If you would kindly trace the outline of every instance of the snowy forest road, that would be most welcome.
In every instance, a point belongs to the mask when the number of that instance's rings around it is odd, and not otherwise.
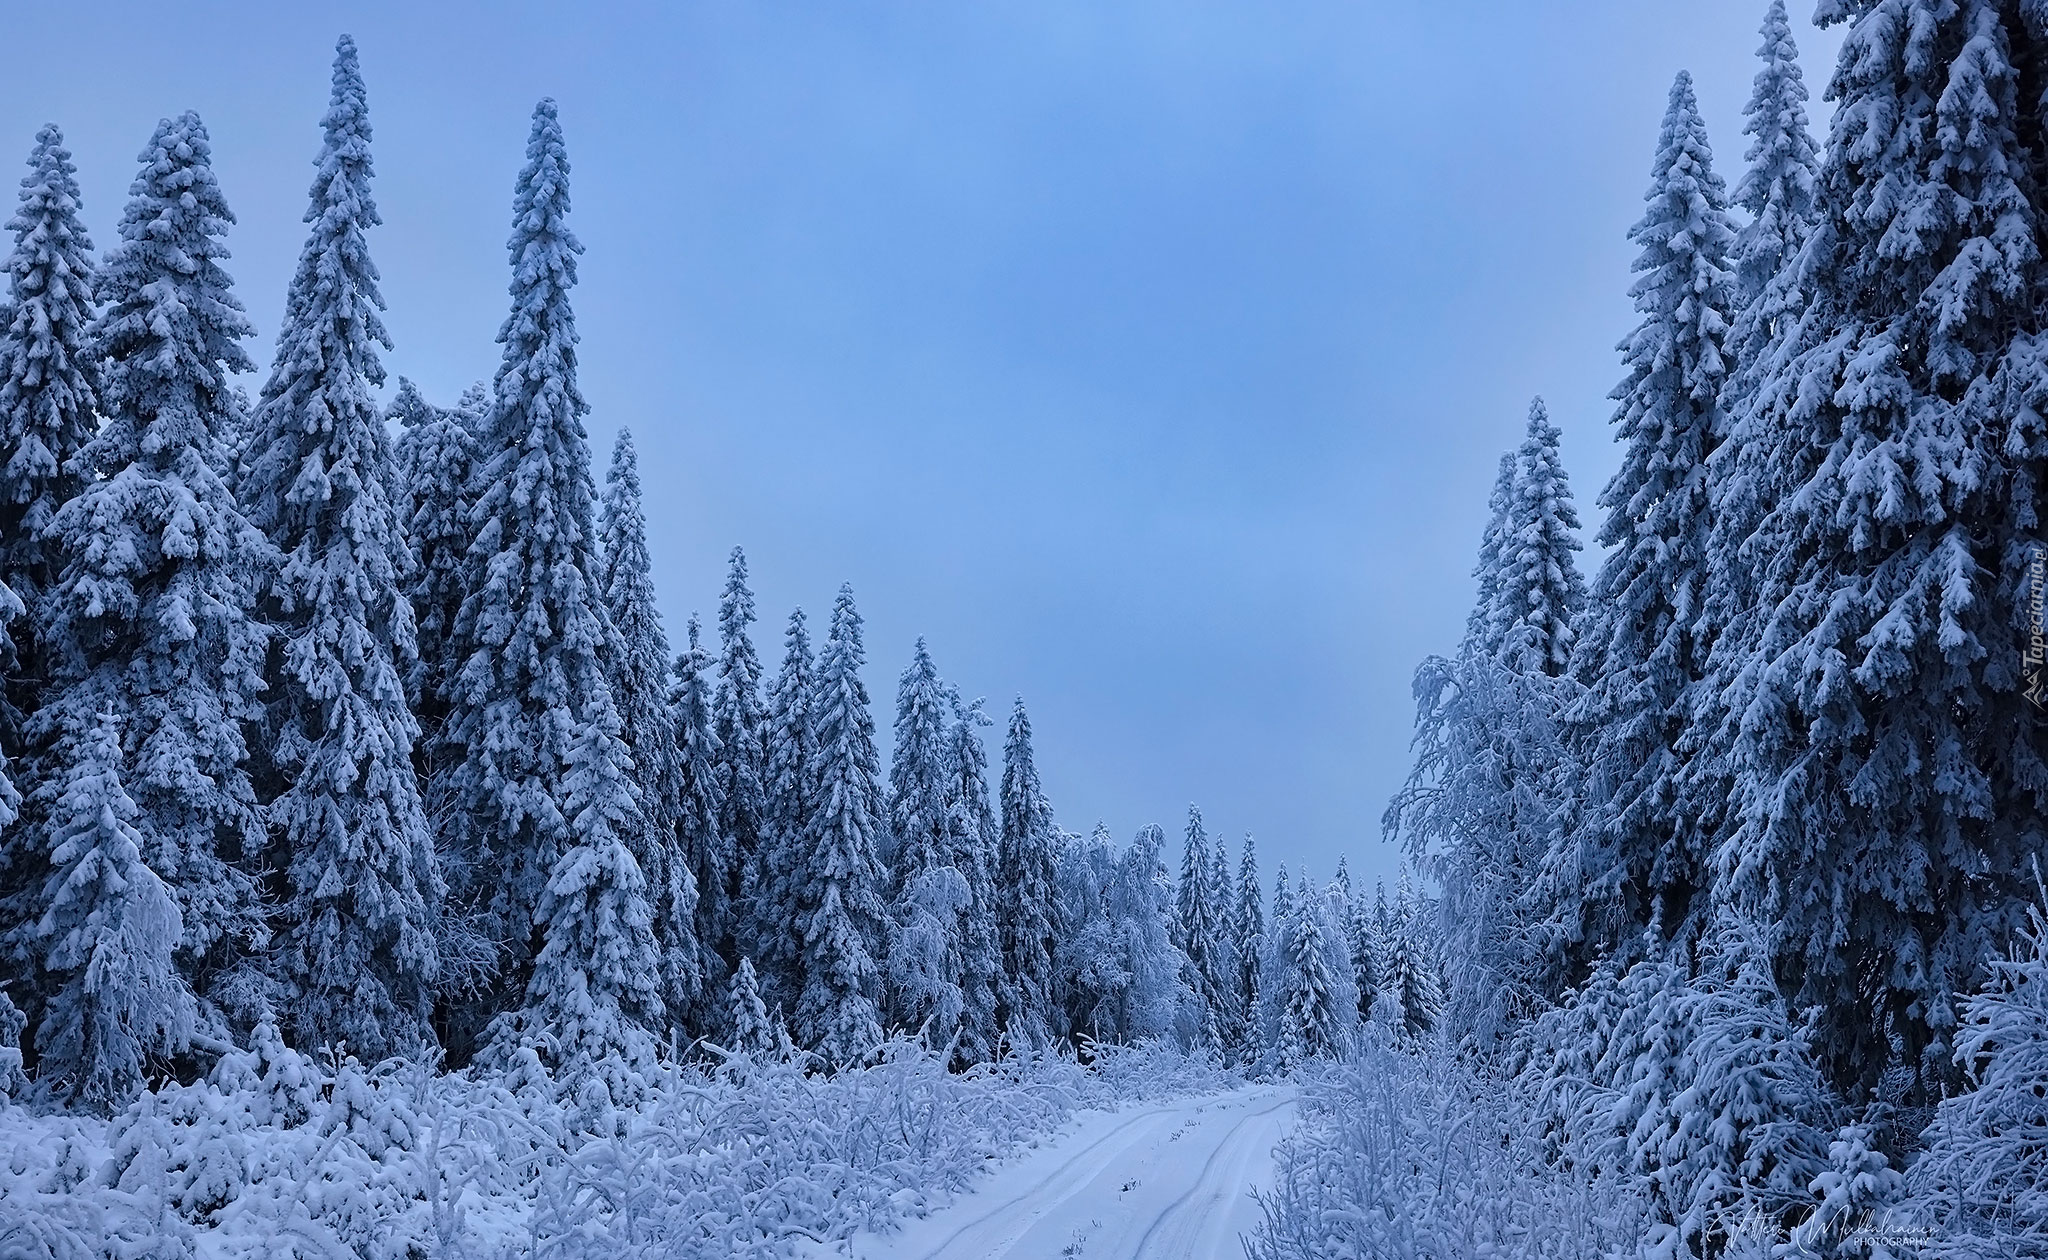
[[[1005,1166],[957,1202],[888,1236],[861,1235],[852,1240],[851,1255],[862,1260],[1218,1260],[1237,1260],[1245,1254],[1239,1237],[1251,1230],[1261,1216],[1250,1191],[1270,1185],[1273,1149],[1293,1121],[1296,1095],[1290,1086],[1259,1086],[1085,1116],[1080,1123]]]

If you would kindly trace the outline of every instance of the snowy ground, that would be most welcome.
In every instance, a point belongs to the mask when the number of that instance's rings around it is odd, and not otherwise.
[[[1293,1087],[1268,1085],[1080,1115],[1057,1135],[1012,1161],[954,1204],[888,1235],[859,1234],[850,1241],[850,1255],[862,1260],[1232,1260],[1244,1255],[1240,1237],[1260,1218],[1251,1190],[1271,1186],[1274,1147],[1291,1127],[1297,1105]],[[815,1247],[809,1257],[846,1256],[847,1248]]]

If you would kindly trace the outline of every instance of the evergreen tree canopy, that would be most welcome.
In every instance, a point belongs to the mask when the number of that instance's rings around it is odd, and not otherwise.
[[[97,365],[89,339],[97,278],[91,255],[92,245],[80,218],[81,202],[76,170],[59,129],[53,124],[38,129],[15,213],[5,225],[15,238],[7,263],[6,321],[0,328],[0,587],[0,617],[18,610],[15,599],[34,607],[58,580],[63,557],[54,540],[43,534],[59,507],[78,492],[86,477],[70,463],[94,433]],[[31,640],[24,643],[28,664],[9,669],[26,685],[46,673]],[[0,729],[0,750],[11,758],[21,756],[20,734],[11,717]],[[34,703],[27,686],[16,686],[8,705],[22,709]],[[0,629],[0,660],[14,666],[12,647]]]
[[[877,831],[883,822],[878,757],[868,695],[858,673],[865,661],[860,622],[850,586],[841,586],[820,661],[808,720],[812,751],[808,789],[813,804],[806,835],[807,849],[796,884],[802,986],[796,1010],[798,1040],[831,1063],[850,1064],[864,1060],[881,1040],[879,957],[884,949],[883,872],[876,856]]]
[[[951,699],[933,664],[924,640],[918,639],[911,663],[900,677],[890,779],[888,845],[882,857],[896,929],[890,960],[890,1018],[904,1029],[926,1027],[933,1040],[942,1043],[950,1038],[965,1006],[961,987],[966,919],[973,909],[973,893],[964,873],[956,868],[953,750],[950,737]]]
[[[630,781],[641,807],[632,831],[622,837],[647,882],[655,936],[661,947],[665,998],[678,1010],[698,997],[702,962],[695,924],[696,883],[683,857],[677,832],[684,798],[676,710],[671,706],[669,646],[655,602],[636,454],[630,430],[620,428],[607,477],[600,530],[597,580],[622,650],[610,660],[610,677],[621,737],[633,759]]]
[[[1740,231],[1732,251],[1737,299],[1744,305],[1754,301],[1789,262],[1805,239],[1813,211],[1819,162],[1817,147],[1809,130],[1805,107],[1808,97],[1784,0],[1771,0],[1761,32],[1764,41],[1756,52],[1763,64],[1755,77],[1752,94],[1745,108],[1744,134],[1754,137],[1745,157],[1749,167],[1734,191],[1734,201],[1752,216]]]
[[[476,577],[458,613],[453,637],[461,665],[452,687],[447,736],[461,752],[450,779],[458,863],[448,881],[494,933],[508,957],[502,979],[521,990],[539,940],[537,914],[563,856],[581,847],[609,882],[586,887],[623,889],[629,883],[609,848],[640,824],[614,821],[602,835],[586,834],[604,816],[570,808],[572,777],[620,787],[632,809],[628,753],[621,741],[606,661],[623,653],[596,584],[595,492],[582,417],[588,409],[576,384],[575,320],[568,300],[581,247],[566,225],[568,164],[554,103],[538,104],[514,200],[512,311],[498,335],[503,349],[487,431],[481,440],[468,562]],[[607,768],[592,759],[617,757]]]
[[[997,917],[1003,957],[1003,981],[997,1011],[1006,1036],[1025,1044],[1041,1045],[1051,1036],[1055,998],[1053,970],[1054,827],[1051,807],[1044,794],[1035,766],[1029,718],[1021,697],[1015,702],[1008,729],[1000,794],[1001,832],[997,862]]]
[[[1837,100],[1812,233],[1798,256],[1796,282],[1807,302],[1779,326],[1729,441],[1734,450],[1715,492],[1716,603],[1732,611],[1713,648],[1698,763],[1726,768],[1733,796],[1712,859],[1717,894],[1773,929],[1771,963],[1795,1006],[1822,1005],[1824,1056],[1836,1081],[1866,1084],[1901,1059],[1932,1089],[1947,1075],[1957,992],[1967,991],[1992,948],[2020,923],[2025,857],[2048,844],[2048,734],[2022,692],[2025,581],[2048,467],[2048,339],[2042,326],[2041,185],[2038,90],[2024,85],[2041,45],[2034,17],[1986,2],[1827,0],[1819,17],[1852,21],[1829,95]]]
[[[421,747],[431,750],[419,759],[427,771],[429,801],[435,799],[434,784],[446,771],[445,758],[438,749],[442,727],[450,707],[450,686],[461,665],[454,655],[454,629],[474,576],[467,559],[471,539],[471,490],[479,454],[477,431],[481,419],[428,404],[411,381],[401,377],[398,392],[385,418],[401,425],[394,452],[406,495],[400,505],[414,559],[407,592],[413,608],[417,654],[406,681],[409,699],[422,731]],[[465,394],[464,402],[484,406],[482,395]]]
[[[393,479],[387,429],[370,391],[385,379],[377,348],[391,345],[377,313],[382,304],[364,233],[380,222],[369,188],[371,131],[355,46],[346,35],[338,43],[323,141],[306,221],[314,225],[290,285],[274,364],[256,414],[240,483],[252,520],[284,555],[263,605],[282,649],[270,662],[263,758],[270,772],[268,816],[287,895],[276,967],[286,986],[286,1023],[305,1045],[341,1041],[372,1060],[428,1040],[429,993],[439,971],[436,908],[444,890],[411,759],[418,730],[402,683],[415,658],[412,609],[400,581],[410,558],[390,492]]]
[[[1003,972],[998,903],[994,882],[1001,830],[990,801],[987,755],[978,730],[992,722],[983,712],[980,698],[966,705],[949,689],[953,719],[949,732],[951,769],[954,777],[949,802],[952,811],[950,864],[967,879],[972,900],[963,925],[962,958],[963,1023],[959,1055],[969,1063],[993,1059],[1000,1031],[997,1012]]]
[[[245,763],[244,723],[257,721],[268,632],[250,616],[255,597],[275,560],[267,541],[247,521],[219,473],[226,464],[220,438],[235,416],[226,375],[252,367],[240,341],[252,331],[220,262],[228,255],[220,238],[233,221],[211,168],[208,135],[197,114],[161,121],[144,152],[99,288],[106,305],[92,333],[93,353],[100,358],[103,425],[74,459],[78,471],[98,473],[58,510],[47,531],[63,565],[48,605],[44,641],[53,649],[52,681],[31,735],[53,742],[50,765],[78,765],[105,712],[123,715],[122,747],[144,863],[168,885],[184,926],[180,960],[196,975],[218,977],[263,931],[255,883],[240,864],[263,846],[264,828]]]
[[[687,647],[675,662],[675,689],[671,699],[677,752],[675,834],[682,865],[687,869],[696,962],[689,964],[698,976],[701,1021],[708,1023],[719,1015],[714,1006],[728,975],[727,954],[735,955],[733,911],[727,895],[734,858],[730,837],[720,832],[719,749],[712,722],[710,687],[705,676],[712,658],[700,645],[698,623],[694,615],[687,624]],[[669,912],[678,922],[678,941],[683,905],[673,901]],[[686,965],[679,952],[677,966]]]
[[[1610,947],[1658,917],[1668,933],[1680,932],[1693,895],[1701,886],[1702,839],[1691,813],[1679,807],[1685,770],[1679,744],[1697,697],[1709,643],[1699,631],[1710,561],[1707,463],[1725,429],[1720,395],[1729,371],[1723,350],[1733,293],[1725,254],[1734,236],[1689,77],[1681,72],[1673,86],[1658,142],[1646,212],[1629,233],[1641,249],[1631,292],[1643,321],[1620,346],[1628,374],[1612,394],[1623,463],[1599,498],[1607,514],[1597,539],[1610,550],[1596,579],[1577,671],[1588,687],[1571,718],[1586,756],[1581,817],[1574,836],[1554,854],[1549,897],[1577,951]]]
[[[1517,451],[1497,548],[1498,573],[1490,585],[1491,601],[1485,616],[1486,644],[1505,654],[1518,671],[1562,675],[1569,664],[1576,637],[1575,620],[1585,600],[1585,587],[1573,556],[1582,547],[1576,536],[1579,524],[1559,450],[1561,435],[1540,398],[1531,401],[1526,438]],[[1482,561],[1489,553],[1482,544]]]
[[[737,931],[746,949],[760,952],[759,914],[764,893],[765,838],[768,832],[767,749],[769,726],[760,689],[762,667],[748,632],[756,613],[744,553],[736,546],[730,555],[727,581],[719,603],[720,654],[711,705],[713,730],[717,743],[716,775],[720,810],[718,828],[733,850],[729,897]]]
[[[768,698],[764,793],[768,831],[761,851],[754,921],[766,977],[766,996],[790,1008],[801,989],[801,934],[797,927],[808,863],[807,837],[813,808],[811,777],[814,747],[810,716],[815,685],[814,661],[801,609],[796,609],[787,623],[783,661]]]
[[[634,1071],[649,1064],[657,1046],[652,1031],[663,1026],[662,953],[654,934],[648,887],[622,836],[641,823],[624,768],[631,765],[613,732],[594,722],[582,725],[565,781],[567,809],[576,822],[574,841],[557,861],[534,912],[543,942],[533,962],[522,1005],[495,1021],[490,1054],[499,1063],[509,1062],[519,1047],[543,1043],[558,1077],[572,1083],[601,1079],[615,1102],[630,1098],[640,1088]]]
[[[148,1063],[182,1049],[193,1028],[192,998],[172,959],[184,932],[177,906],[162,882],[142,859],[137,807],[121,785],[122,754],[115,717],[105,713],[87,736],[66,746],[74,758],[54,791],[50,887],[44,899],[47,908],[35,930],[42,939],[41,959],[53,988],[37,1035],[38,1075],[71,1099],[101,1111],[122,1105],[143,1086]]]

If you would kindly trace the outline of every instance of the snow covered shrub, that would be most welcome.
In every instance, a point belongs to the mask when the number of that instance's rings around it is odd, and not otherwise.
[[[901,1038],[884,1043],[871,1067],[829,1075],[805,1071],[804,1056],[735,1054],[716,1065],[659,1065],[643,1071],[635,1101],[622,1106],[597,1075],[557,1083],[532,1048],[514,1049],[502,1074],[437,1074],[426,1064],[309,1057],[289,1048],[268,1020],[255,1029],[249,1049],[227,1047],[204,1079],[145,1092],[113,1120],[9,1110],[0,1138],[0,1257],[143,1259],[178,1257],[349,1257],[364,1260],[530,1256],[727,1260],[788,1255],[799,1239],[836,1240],[860,1229],[881,1230],[966,1188],[995,1160],[1063,1123],[1076,1108],[1233,1084],[1211,1058],[1187,1059],[1163,1044],[1101,1048],[1095,1072],[1051,1052],[1028,1053],[954,1074],[942,1053]]]
[[[1739,923],[1723,920],[1704,944],[1698,976],[1692,976],[1681,955],[1645,936],[1646,956],[1628,967],[1609,959],[1567,1003],[1534,1022],[1521,1040],[1522,1079],[1533,1106],[1531,1121],[1548,1162],[1581,1177],[1625,1176],[1654,1211],[1656,1240],[1668,1255],[1718,1254],[1738,1232],[1779,1240],[1816,1207],[1816,1181],[1829,1171],[1834,1104],[1816,1066],[1804,1026],[1792,1022],[1750,933]]]
[[[1377,1019],[1360,1034],[1360,1053],[1348,1062],[1312,1068],[1303,1076],[1303,1113],[1298,1129],[1280,1146],[1274,1190],[1261,1198],[1264,1218],[1247,1244],[1252,1260],[1335,1260],[1365,1256],[1583,1258],[1617,1253],[1639,1241],[1648,1208],[1631,1182],[1613,1173],[1581,1177],[1545,1159],[1542,1140],[1524,1121],[1528,1099],[1506,1079],[1475,1069],[1437,1041],[1415,1049],[1401,1049]]]
[[[1967,1001],[1956,1037],[1956,1060],[1968,1075],[1969,1090],[1940,1103],[1924,1136],[1927,1146],[1908,1171],[1914,1206],[1926,1216],[1934,1241],[1929,1254],[1956,1256],[1983,1254],[1988,1239],[1998,1239],[2004,1255],[2048,1256],[2048,915],[2035,908],[2011,955],[1991,962],[1988,984]]]

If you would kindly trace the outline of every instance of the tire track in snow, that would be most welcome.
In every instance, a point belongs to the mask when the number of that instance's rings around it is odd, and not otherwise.
[[[995,1178],[985,1189],[887,1236],[859,1235],[843,1255],[900,1260],[1235,1260],[1242,1255],[1239,1235],[1258,1219],[1249,1188],[1270,1181],[1272,1148],[1287,1129],[1295,1102],[1292,1089],[1257,1087],[1175,1101],[1107,1119],[1108,1128],[1084,1129],[1061,1144],[1057,1138]]]
[[[1268,1118],[1295,1105],[1292,1097],[1244,1117],[1226,1133],[1204,1164],[1195,1185],[1163,1209],[1137,1241],[1131,1260],[1145,1260],[1152,1256],[1177,1260],[1238,1254],[1236,1231],[1230,1228],[1237,1199],[1247,1194],[1255,1167],[1270,1162],[1273,1148],[1285,1126],[1279,1122],[1268,1122]]]
[[[1182,1105],[1160,1107],[1141,1112],[1073,1153],[1057,1170],[1028,1189],[962,1226],[927,1254],[923,1260],[940,1260],[947,1256],[1001,1256],[1043,1218],[1086,1189],[1126,1151],[1182,1113]],[[971,1249],[961,1246],[972,1241]]]

